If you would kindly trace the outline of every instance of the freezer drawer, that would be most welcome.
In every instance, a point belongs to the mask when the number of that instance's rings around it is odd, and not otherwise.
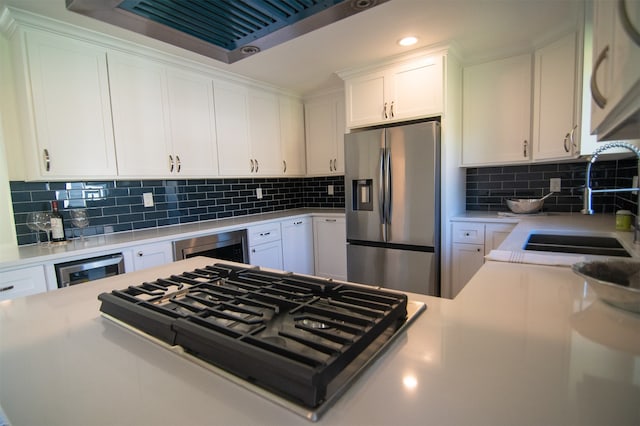
[[[393,289],[405,292],[411,292],[439,296],[439,260],[436,253],[385,248],[347,244],[347,267],[348,281]]]

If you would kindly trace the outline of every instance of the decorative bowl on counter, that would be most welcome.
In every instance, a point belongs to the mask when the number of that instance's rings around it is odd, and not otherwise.
[[[506,199],[506,203],[510,210],[514,213],[523,214],[534,213],[540,210],[544,203],[544,199]]]
[[[600,299],[612,305],[628,311],[640,313],[640,261],[626,260],[604,260],[600,261],[592,261],[578,262],[572,266],[572,271],[584,278]]]

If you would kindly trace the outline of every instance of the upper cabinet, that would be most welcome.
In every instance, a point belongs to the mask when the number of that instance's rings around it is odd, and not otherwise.
[[[306,171],[305,160],[305,143],[304,110],[303,103],[298,99],[281,95],[279,100],[280,114],[281,144],[282,162],[282,174],[285,176],[304,176]]]
[[[577,52],[577,46],[576,33],[572,33],[557,41],[535,51],[534,96],[533,103],[534,107],[533,116],[533,160],[541,160],[562,159],[575,157],[580,154],[580,121],[579,116],[581,97],[579,69],[576,65],[576,61],[580,56]]]
[[[120,176],[145,178],[152,177],[201,177],[217,175],[217,155],[215,133],[215,120],[213,106],[212,80],[207,77],[172,68],[159,63],[132,55],[116,52],[109,52],[108,56],[114,129],[118,160],[118,172]]]
[[[30,30],[18,33],[13,46],[17,94],[21,121],[25,162],[26,180],[80,179],[89,176],[96,178],[113,178],[116,174],[116,163],[109,96],[109,85],[105,49],[83,42],[45,32]]]
[[[443,55],[431,55],[380,68],[355,72],[341,73],[341,77],[345,80],[346,116],[346,127],[354,128],[427,117],[442,114],[443,110]]]
[[[320,95],[305,101],[305,127],[307,147],[307,174],[324,176],[344,173],[344,145],[345,123],[344,95],[341,91]]]
[[[464,68],[463,85],[463,143],[461,164],[465,166],[499,165],[570,159],[580,155],[581,73],[582,57],[576,33],[571,33],[536,50],[534,55],[526,54]]]
[[[591,131],[598,134],[598,140],[629,139],[640,139],[640,71],[640,2],[631,0],[608,1],[596,0],[594,4],[593,51],[593,67],[591,79],[592,104],[591,111]]]
[[[462,165],[479,165],[528,162],[531,157],[531,85],[531,54],[518,56],[473,66],[466,67],[463,72],[463,132]]]

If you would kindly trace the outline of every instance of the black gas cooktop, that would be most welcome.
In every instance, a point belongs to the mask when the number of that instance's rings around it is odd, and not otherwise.
[[[358,374],[411,320],[425,308],[424,304],[408,304],[407,296],[397,292],[299,275],[264,271],[258,268],[218,263],[203,268],[99,295],[101,312],[137,331],[160,340],[168,345],[181,347],[187,354],[232,374],[246,382],[301,407],[304,416],[316,421],[326,403],[335,399]]]

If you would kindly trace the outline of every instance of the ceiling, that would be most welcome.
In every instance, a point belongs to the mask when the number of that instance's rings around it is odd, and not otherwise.
[[[585,0],[392,0],[275,46],[234,63],[228,64],[154,40],[142,35],[66,10],[64,0],[0,0],[0,6],[6,5],[25,10],[163,50],[209,65],[296,92],[302,95],[341,85],[341,81],[334,72],[365,65],[415,49],[443,43],[454,42],[463,63],[473,63],[528,51],[575,26],[580,18]],[[416,35],[419,39],[418,44],[408,48],[400,47],[396,42],[405,35]]]

